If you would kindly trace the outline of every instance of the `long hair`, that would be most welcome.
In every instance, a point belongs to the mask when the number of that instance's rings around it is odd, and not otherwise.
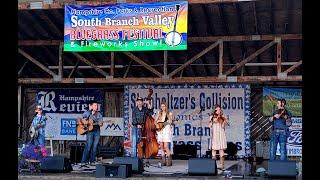
[[[161,102],[160,106],[159,117],[160,118],[161,118],[163,113],[164,113],[162,109],[161,110],[161,105],[165,105],[166,109],[166,112],[165,112],[168,118],[169,118],[169,112],[167,103],[165,101]]]
[[[218,122],[221,124],[226,120],[223,115],[223,112],[220,105],[218,104],[217,103],[214,107],[213,112],[212,111],[213,118],[217,118]],[[217,114],[217,112],[216,108],[220,108],[220,114]]]

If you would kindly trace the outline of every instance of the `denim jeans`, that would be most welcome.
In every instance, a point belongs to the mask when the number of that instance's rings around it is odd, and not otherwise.
[[[88,162],[88,158],[90,163],[91,162],[94,162],[96,157],[98,142],[99,144],[100,133],[100,129],[98,129],[87,133],[86,136],[86,143],[85,148],[83,152],[82,161],[80,162],[84,163]],[[89,154],[90,156],[90,160],[89,158]]]
[[[285,131],[273,131],[272,134],[270,145],[270,160],[275,160],[276,158],[276,152],[278,142],[280,146],[280,160],[286,160],[287,158],[287,150],[286,146],[287,138],[287,132]]]
[[[137,157],[137,143],[141,142],[140,141],[141,133],[141,128],[133,127],[132,128],[132,146],[131,157]]]
[[[34,139],[34,144],[40,146],[45,147],[45,136],[41,134],[39,134],[37,138],[38,139]]]

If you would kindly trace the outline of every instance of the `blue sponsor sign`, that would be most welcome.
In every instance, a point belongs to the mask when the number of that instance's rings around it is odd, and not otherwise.
[[[66,118],[62,118],[61,121],[61,128],[60,135],[76,135],[76,119]]]

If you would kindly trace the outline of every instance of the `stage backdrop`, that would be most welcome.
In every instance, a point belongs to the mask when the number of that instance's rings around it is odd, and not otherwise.
[[[98,110],[104,115],[103,111],[104,91],[101,89],[37,89],[37,103],[41,105],[47,118],[46,133],[46,137],[53,137],[54,140],[74,140],[77,138],[79,140],[85,140],[86,135],[79,135],[76,137],[76,121],[78,117],[82,117],[83,112],[85,112],[88,108],[90,101],[95,100],[98,102]],[[124,133],[119,133],[119,129],[123,132],[123,122],[122,118],[113,118],[110,123],[105,123],[101,130],[101,136],[114,135],[121,135]],[[107,119],[111,119],[111,118],[105,118]],[[113,132],[106,132],[111,131]]]
[[[164,2],[133,4],[122,4],[95,6],[75,5],[65,5],[64,34],[64,51],[135,51],[158,50],[187,50],[187,29],[188,1],[178,1],[176,2]]]
[[[211,131],[208,126],[209,120],[209,115],[212,111],[213,106],[218,103],[221,104],[225,115],[229,118],[230,126],[226,126],[226,131],[227,141],[237,144],[239,156],[248,156],[251,154],[250,149],[250,86],[245,84],[230,84],[226,85],[154,85],[156,86],[139,85],[125,86],[125,93],[124,100],[125,104],[124,111],[124,124],[125,132],[124,136],[125,142],[124,141],[125,155],[127,156],[131,156],[131,133],[132,109],[135,105],[135,101],[137,97],[141,97],[145,98],[147,96],[149,87],[153,88],[154,92],[152,96],[155,108],[154,113],[158,112],[161,101],[167,101],[170,111],[172,111],[177,120],[173,128],[174,135],[173,140],[173,144],[195,144],[198,148],[198,155],[200,155],[200,145],[201,147],[201,155],[205,155],[205,152],[211,148]]]

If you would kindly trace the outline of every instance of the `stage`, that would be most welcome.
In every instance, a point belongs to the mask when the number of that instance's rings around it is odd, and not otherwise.
[[[150,165],[144,167],[144,172],[141,174],[134,174],[127,179],[144,179],[148,178],[157,179],[225,179],[223,171],[218,169],[218,173],[217,176],[188,176],[188,160],[173,160],[173,166],[169,167],[164,166],[162,167],[158,167],[159,159],[150,159],[149,161]],[[69,173],[39,173],[21,172],[18,177],[18,179],[31,179],[33,180],[46,178],[45,179],[81,179],[86,180],[95,179],[95,166],[90,166],[87,168],[79,169],[79,165],[73,165],[73,170]],[[225,160],[225,167],[226,171],[231,171],[234,180],[237,176],[239,179],[242,175],[244,177],[241,179],[269,179],[265,176],[259,176],[256,172],[257,169],[263,167],[261,168],[267,169],[268,161],[264,161],[260,163],[253,163],[241,159],[237,160]],[[112,163],[112,159],[105,159],[101,162],[106,163]],[[296,179],[302,179],[302,177],[297,174]],[[106,177],[102,179],[107,179]]]

